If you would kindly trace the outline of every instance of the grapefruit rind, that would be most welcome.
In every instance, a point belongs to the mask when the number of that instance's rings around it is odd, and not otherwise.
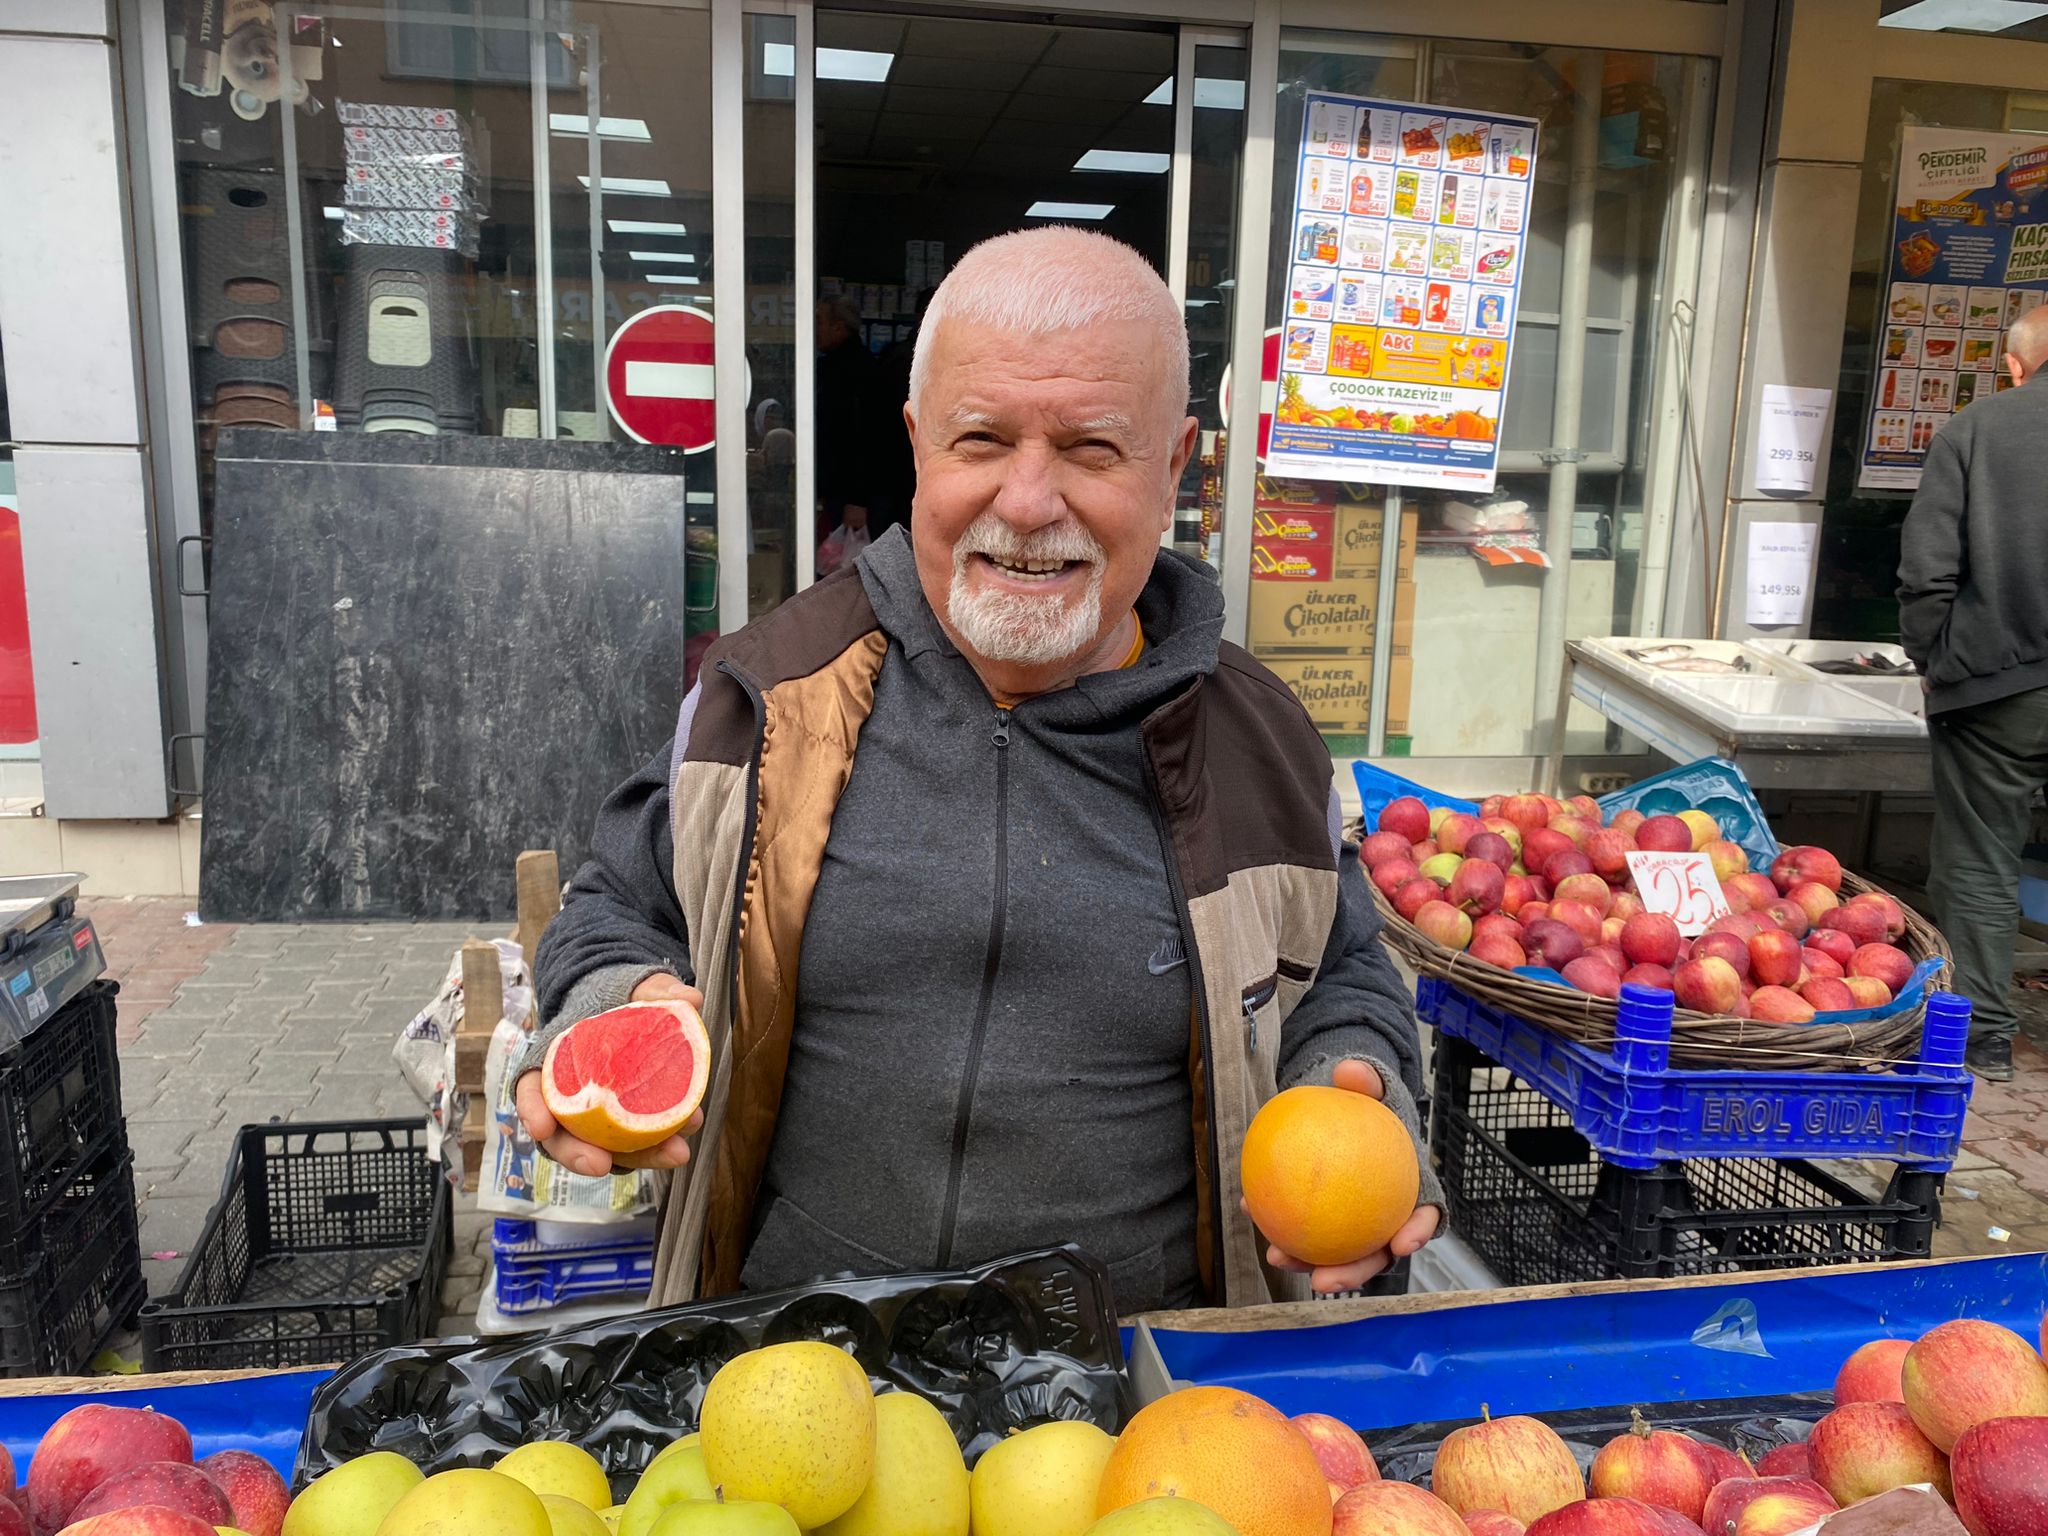
[[[680,1131],[699,1106],[709,1083],[710,1046],[697,1010],[678,1000],[656,1002],[634,1003],[587,1017],[562,1033],[548,1046],[541,1068],[543,1099],[562,1131],[613,1153],[632,1153],[655,1147]]]

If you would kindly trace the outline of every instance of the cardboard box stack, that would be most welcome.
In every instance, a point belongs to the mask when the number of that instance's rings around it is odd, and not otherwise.
[[[1261,478],[1255,512],[1248,633],[1250,649],[1296,693],[1338,753],[1366,751],[1375,656],[1383,604],[1382,567],[1388,521],[1384,503],[1343,499],[1340,487],[1311,482]],[[1399,518],[1386,715],[1389,752],[1405,751],[1410,691],[1417,511],[1410,507]]]

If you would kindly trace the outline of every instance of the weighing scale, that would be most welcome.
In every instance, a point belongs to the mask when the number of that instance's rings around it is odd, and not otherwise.
[[[104,972],[105,960],[92,921],[74,910],[82,876],[74,872],[0,878],[0,1050],[25,1039]]]

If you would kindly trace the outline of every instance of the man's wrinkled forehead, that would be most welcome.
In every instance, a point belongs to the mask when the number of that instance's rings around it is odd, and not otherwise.
[[[1112,410],[1078,413],[1054,409],[1038,413],[1045,425],[1064,435],[1083,437],[1093,434],[1127,436],[1135,435],[1139,429],[1133,418],[1122,411]],[[999,429],[1007,424],[999,413],[976,405],[958,404],[944,415],[941,425],[954,431]]]

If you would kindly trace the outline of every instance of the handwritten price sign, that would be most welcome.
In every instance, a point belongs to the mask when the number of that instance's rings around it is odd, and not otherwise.
[[[1708,855],[1696,852],[1630,852],[1626,856],[1635,887],[1649,911],[1672,916],[1683,936],[1699,935],[1714,919],[1731,911]]]

